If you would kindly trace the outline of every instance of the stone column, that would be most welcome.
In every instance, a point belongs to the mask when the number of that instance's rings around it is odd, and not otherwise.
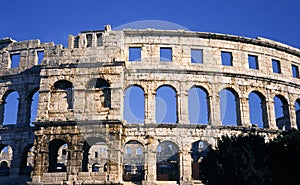
[[[17,119],[17,125],[20,126],[28,126],[30,122],[30,119],[32,98],[30,97],[29,96],[28,92],[24,91],[23,91],[19,93],[19,98]]]
[[[48,171],[47,169],[49,164],[48,159],[48,143],[47,145],[45,141],[47,138],[42,135],[44,133],[36,133],[41,131],[36,131],[35,136],[36,134],[36,137],[34,145],[34,168],[32,177],[32,181],[35,182],[41,182],[43,174],[43,173]]]
[[[145,171],[146,169],[145,177],[145,181],[150,182],[156,181],[156,149],[153,144],[154,139],[152,138],[154,137],[149,137],[148,140],[146,148],[145,163]]]
[[[148,87],[147,92],[146,94],[145,92],[145,124],[152,124],[156,123],[155,113],[156,109],[156,98],[155,100],[156,93],[152,91],[152,88]]]
[[[74,48],[74,36],[70,35],[68,37],[68,48]]]
[[[122,146],[121,136],[118,134],[111,134],[110,137],[111,137],[111,141],[109,143],[109,153],[108,172],[108,180],[111,182],[118,182],[122,181],[123,163],[122,157],[123,153],[121,148]]]
[[[10,169],[10,177],[18,177],[20,169],[21,159],[20,157],[22,157],[21,151],[22,153],[22,147],[20,145],[23,143],[16,143],[15,141],[14,145],[15,147],[12,154],[12,157]],[[9,150],[8,152],[10,152]]]
[[[183,124],[188,124],[190,123],[189,119],[188,106],[188,94],[187,90],[183,90],[181,91],[182,93],[177,96],[178,98],[178,123]]]
[[[215,89],[215,87],[212,87],[212,91],[211,93],[212,93],[209,99],[210,99],[209,104],[209,108],[210,108],[209,112],[211,113],[211,120],[210,124],[214,126],[220,126],[222,125],[220,111],[220,97],[218,93],[214,90],[213,89]]]
[[[77,141],[79,140],[77,136],[73,136],[70,141],[72,142],[71,148],[69,150],[70,159],[68,161],[68,168],[70,169],[66,171],[68,171],[70,175],[75,175],[80,171],[82,164],[82,158],[83,150],[81,150],[82,148],[81,143]]]
[[[187,181],[191,181],[192,171],[191,155],[189,151],[183,151],[181,154],[182,157],[179,159],[183,160],[180,162],[181,164],[180,168],[183,170],[181,170],[182,172],[182,176],[181,174],[182,179],[181,180],[186,182]]]
[[[244,126],[249,126],[251,125],[250,114],[249,101],[248,97],[244,96],[240,98],[240,108],[239,112],[240,110],[241,120],[241,125]],[[236,108],[238,109],[238,107]],[[238,110],[236,111],[238,112]]]
[[[268,127],[272,129],[277,129],[276,120],[275,113],[274,100],[270,97],[268,97],[268,99],[266,101],[267,106],[268,110],[268,118],[269,122]]]
[[[290,117],[291,128],[293,128],[297,129],[297,117],[296,113],[295,104],[290,103],[289,105],[289,109]]]

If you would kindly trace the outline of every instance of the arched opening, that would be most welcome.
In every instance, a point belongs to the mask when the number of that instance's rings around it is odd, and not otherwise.
[[[53,88],[54,88],[52,92],[51,93],[51,99],[52,107],[51,105],[52,110],[59,111],[65,111],[69,109],[73,109],[73,89],[72,91],[73,86],[72,83],[66,80],[60,80],[56,82],[55,81]]]
[[[88,84],[88,89],[92,90],[93,96],[88,97],[90,98],[89,101],[91,101],[95,102],[96,110],[97,108],[97,103],[99,104],[98,106],[109,108],[111,107],[111,91],[109,82],[102,78],[95,78],[91,80],[90,81]]]
[[[241,125],[240,106],[238,94],[231,88],[226,88],[219,92],[220,102],[220,112],[222,125],[229,126],[234,126]]]
[[[13,92],[9,92],[7,96],[5,97],[4,102],[4,108],[3,121],[3,125],[8,125],[17,124],[18,113],[19,99],[19,95],[17,91],[11,91]]]
[[[56,140],[52,140],[49,145],[49,165],[48,172],[66,172],[67,163],[69,158],[68,145],[66,142],[60,139],[54,139]]]
[[[32,95],[31,101],[31,105],[30,120],[30,126],[34,126],[33,123],[36,119],[38,107],[39,97],[39,93],[38,91],[36,92]]]
[[[107,170],[107,165],[109,161],[108,152],[108,146],[103,138],[90,138],[85,141],[83,148],[84,153],[83,156],[82,171],[85,172],[106,172]]]
[[[124,93],[124,118],[127,122],[128,123],[144,123],[145,111],[145,104],[144,91],[140,86],[134,85],[127,88]]]
[[[249,106],[250,112],[250,120],[251,124],[255,125],[260,128],[268,128],[268,118],[267,111],[266,100],[264,96],[259,92],[255,91],[253,91],[249,94],[248,99]]]
[[[290,129],[290,116],[289,112],[288,103],[286,99],[281,95],[276,95],[274,98],[275,115],[276,119],[276,124],[279,130],[283,130]]]
[[[144,169],[145,158],[144,153],[144,148],[142,144],[137,141],[130,141],[125,144],[124,150],[123,163],[123,180],[126,181],[133,181],[133,182],[145,180],[144,179],[145,172]]]
[[[28,145],[30,146],[25,147],[24,151],[22,155],[21,163],[20,168],[20,175],[23,175],[30,176],[32,171],[33,171],[34,163],[34,158],[33,149],[32,145]]]
[[[294,107],[295,105],[296,119],[297,128],[300,129],[300,99],[297,99],[295,102]]]
[[[178,146],[174,143],[170,141],[164,141],[158,144],[156,156],[157,178],[158,181],[179,181],[179,158],[178,153],[179,151]]]
[[[173,87],[166,85],[162,85],[164,86],[160,86],[156,91],[156,123],[176,123],[178,122],[177,113],[177,98],[176,91]]]
[[[208,94],[205,88],[194,86],[196,87],[192,87],[189,91],[188,98],[188,107],[189,117],[190,123],[197,123],[204,124],[208,124],[209,120],[209,113]]]
[[[92,166],[92,172],[99,172],[101,168],[101,165],[97,163],[94,163]]]
[[[0,145],[0,151],[1,149],[0,156],[0,176],[9,176],[10,172],[11,164],[11,162],[13,158],[13,151],[11,147],[7,145]]]
[[[210,150],[210,147],[208,143],[208,142],[200,140],[196,141],[197,142],[192,143],[192,151],[191,155],[192,159],[192,178],[196,180],[200,180],[200,174],[201,172],[199,168],[199,164],[200,164],[204,156],[205,158]]]

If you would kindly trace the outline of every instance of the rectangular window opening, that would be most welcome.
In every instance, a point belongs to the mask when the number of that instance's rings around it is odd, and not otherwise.
[[[298,66],[292,64],[292,76],[295,78],[299,78],[299,70]]]
[[[131,155],[131,148],[126,148],[126,153],[127,155]]]
[[[44,57],[44,52],[43,51],[39,51],[37,52],[38,56],[38,64],[42,64],[41,63]]]
[[[232,66],[232,53],[230,52],[222,51],[221,54],[222,65],[227,66]]]
[[[134,61],[141,61],[141,47],[130,47],[129,50],[129,61],[133,62]]]
[[[136,154],[138,155],[142,155],[142,148],[138,147],[136,150]]]
[[[195,63],[202,64],[203,62],[203,50],[199,49],[191,49],[191,63]]]
[[[14,68],[15,68],[19,67],[20,59],[20,54],[14,54],[10,55],[11,62],[11,66],[9,67]]]
[[[103,33],[100,33],[96,35],[97,39],[97,46],[102,46],[103,45],[102,34]]]
[[[165,47],[161,47],[163,48],[160,48],[160,61],[165,62],[171,62],[172,60],[172,48]]]
[[[67,155],[67,150],[65,149],[62,150],[62,155]]]
[[[280,61],[273,59],[272,60],[272,68],[274,73],[281,73]]]
[[[259,69],[258,62],[258,57],[253,55],[248,55],[248,60],[249,68],[252,69]]]
[[[87,43],[87,47],[91,47],[92,45],[92,34],[88,34],[86,35]]]
[[[79,48],[79,36],[76,36],[74,39],[74,48]]]

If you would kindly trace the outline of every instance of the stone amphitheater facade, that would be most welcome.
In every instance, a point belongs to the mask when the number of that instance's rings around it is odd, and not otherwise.
[[[15,184],[192,184],[200,184],[198,164],[205,153],[208,145],[216,146],[217,139],[224,135],[259,133],[271,140],[281,129],[298,128],[295,104],[300,96],[300,79],[293,75],[292,66],[296,69],[300,64],[300,50],[277,42],[262,38],[253,39],[230,35],[179,30],[157,30],[153,29],[135,30],[131,29],[111,30],[109,25],[103,30],[82,32],[75,36],[69,36],[68,48],[52,43],[42,43],[38,40],[32,40],[17,42],[9,38],[0,39],[0,97],[0,120],[2,124],[0,130],[0,149],[10,146],[8,151],[2,151],[0,158],[6,164],[0,167],[0,183]],[[176,93],[176,122],[169,124],[157,122],[156,95],[158,88],[167,86]],[[144,118],[141,124],[133,124],[124,118],[124,102],[125,90],[134,86],[142,90],[144,98]],[[189,121],[189,90],[194,87],[200,88],[206,92],[208,124],[194,124]],[[235,94],[236,125],[222,125],[220,107],[220,92],[225,89]],[[263,128],[251,124],[248,97],[252,91],[260,95],[263,112]],[[15,125],[4,124],[5,116],[9,116],[5,110],[6,98],[12,92],[17,92],[19,96],[18,113]],[[32,95],[37,92],[39,93],[37,116],[31,127],[30,122]],[[274,101],[275,95],[283,101],[283,116],[276,120]],[[191,62],[191,53],[192,49],[201,51],[201,64]],[[161,48],[171,51],[170,62],[161,62]],[[136,48],[140,53],[140,60],[130,61],[130,48]],[[248,56],[256,56],[259,68],[249,69]],[[221,55],[225,52],[231,56],[230,65],[223,65]],[[12,67],[12,58],[16,54],[21,58],[17,67]],[[280,62],[280,71],[272,71],[272,61]],[[38,53],[43,53],[43,59],[39,62]]]

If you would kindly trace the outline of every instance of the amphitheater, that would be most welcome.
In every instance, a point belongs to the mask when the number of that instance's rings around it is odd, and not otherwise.
[[[299,121],[300,83],[298,66],[300,65],[300,50],[284,44],[263,38],[254,39],[230,35],[179,30],[137,29],[112,30],[108,24],[103,30],[85,31],[75,36],[69,35],[68,48],[52,43],[42,43],[38,40],[30,40],[18,42],[8,38],[0,39],[0,97],[0,151],[0,184],[128,184],[184,184],[188,185],[201,184],[198,165],[206,154],[208,145],[215,147],[218,139],[223,135],[259,133],[271,139],[281,130],[300,127]],[[254,113],[262,121],[258,123],[251,120],[250,93],[258,98],[260,111]],[[7,121],[13,110],[9,110],[9,96],[13,93],[17,95],[18,106],[15,112],[15,124]],[[38,94],[37,116],[32,122],[33,97]],[[230,114],[235,121],[225,122],[223,118],[225,114]],[[222,108],[227,105],[231,106],[227,113],[222,112]],[[196,99],[191,100],[192,92],[200,94]],[[235,98],[228,98],[222,99],[223,93]],[[274,105],[279,102],[279,109]]]

